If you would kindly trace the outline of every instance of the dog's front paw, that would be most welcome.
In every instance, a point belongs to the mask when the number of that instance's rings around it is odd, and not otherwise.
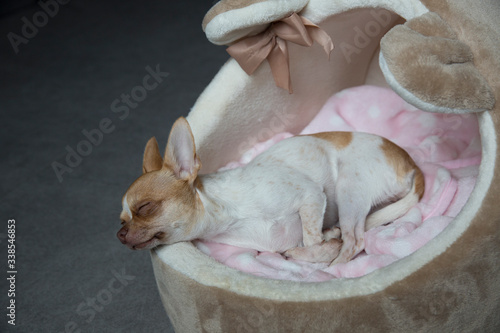
[[[283,254],[285,257],[303,261],[312,262],[324,262],[329,263],[333,261],[339,254],[340,250],[342,246],[342,241],[338,239],[330,239],[332,240],[325,241],[320,244],[316,244],[308,247],[298,247],[288,250]]]

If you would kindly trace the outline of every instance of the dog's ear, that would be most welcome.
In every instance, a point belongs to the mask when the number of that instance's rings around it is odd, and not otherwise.
[[[174,124],[170,133],[165,153],[164,166],[172,169],[175,175],[180,179],[188,180],[191,184],[196,179],[201,163],[196,153],[194,138],[189,124],[185,118],[181,117]]]
[[[147,143],[145,149],[143,160],[143,173],[159,170],[161,169],[163,164],[163,160],[160,153],[158,144],[156,138],[152,137]]]

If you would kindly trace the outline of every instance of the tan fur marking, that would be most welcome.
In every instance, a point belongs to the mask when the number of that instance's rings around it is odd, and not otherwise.
[[[143,173],[159,170],[161,169],[163,164],[163,160],[161,156],[156,138],[152,137],[147,143],[145,149],[143,160]]]
[[[351,143],[353,138],[353,134],[350,132],[321,132],[323,133],[318,133],[310,135],[311,136],[328,141],[333,144],[336,148],[340,150],[345,148]]]
[[[169,203],[169,207],[177,207],[169,212],[172,217],[184,215],[185,211],[196,207],[200,210],[199,199],[193,187],[189,186],[186,180],[180,180],[175,177],[172,171],[167,168],[160,170],[144,174],[140,177],[132,184],[127,192],[131,209],[133,216],[133,227],[138,228],[152,228],[156,227],[157,214],[139,214],[140,207],[146,202],[151,202],[155,211],[161,212],[165,206],[165,203]],[[183,226],[187,229],[193,228],[190,224],[195,223],[195,219],[191,219]]]
[[[424,177],[421,171],[407,152],[403,149],[389,140],[382,137],[383,142],[380,147],[382,150],[389,165],[391,165],[395,171],[398,178],[398,181],[402,181],[409,172],[415,170],[415,191],[419,196],[420,199],[423,195],[425,187],[424,182]]]
[[[425,181],[424,176],[420,169],[418,167],[416,168],[415,181],[414,179],[415,185],[415,192],[419,195],[419,199],[421,199],[423,197],[425,189]]]
[[[129,222],[131,219],[129,215],[125,212],[122,212],[120,215],[120,219],[122,222],[123,223],[129,223]]]
[[[194,182],[194,187],[200,191],[203,192],[204,190],[204,186],[200,178],[198,177],[197,177]]]
[[[137,216],[144,217],[151,215],[160,207],[161,203],[161,202],[152,201],[146,200],[146,201],[138,203],[134,209],[133,210]]]

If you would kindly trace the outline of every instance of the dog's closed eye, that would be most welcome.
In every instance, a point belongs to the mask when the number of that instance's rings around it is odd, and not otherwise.
[[[137,210],[137,215],[140,216],[146,216],[152,214],[158,207],[158,203],[152,201],[148,201],[138,205],[139,207]]]

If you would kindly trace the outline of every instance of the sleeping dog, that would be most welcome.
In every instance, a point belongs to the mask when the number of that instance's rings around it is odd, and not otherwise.
[[[162,159],[155,137],[146,144],[143,163],[143,174],[128,189],[122,200],[122,227],[117,234],[120,241],[132,249],[149,249],[159,245],[201,239],[264,251],[278,252],[295,259],[314,262],[345,263],[364,249],[364,231],[388,223],[403,215],[423,197],[425,177],[408,154],[401,148],[387,139],[367,133],[327,132],[289,138],[276,144],[243,167],[199,176],[201,162],[196,153],[194,138],[187,120],[180,117],[174,124],[169,137],[165,153]]]

